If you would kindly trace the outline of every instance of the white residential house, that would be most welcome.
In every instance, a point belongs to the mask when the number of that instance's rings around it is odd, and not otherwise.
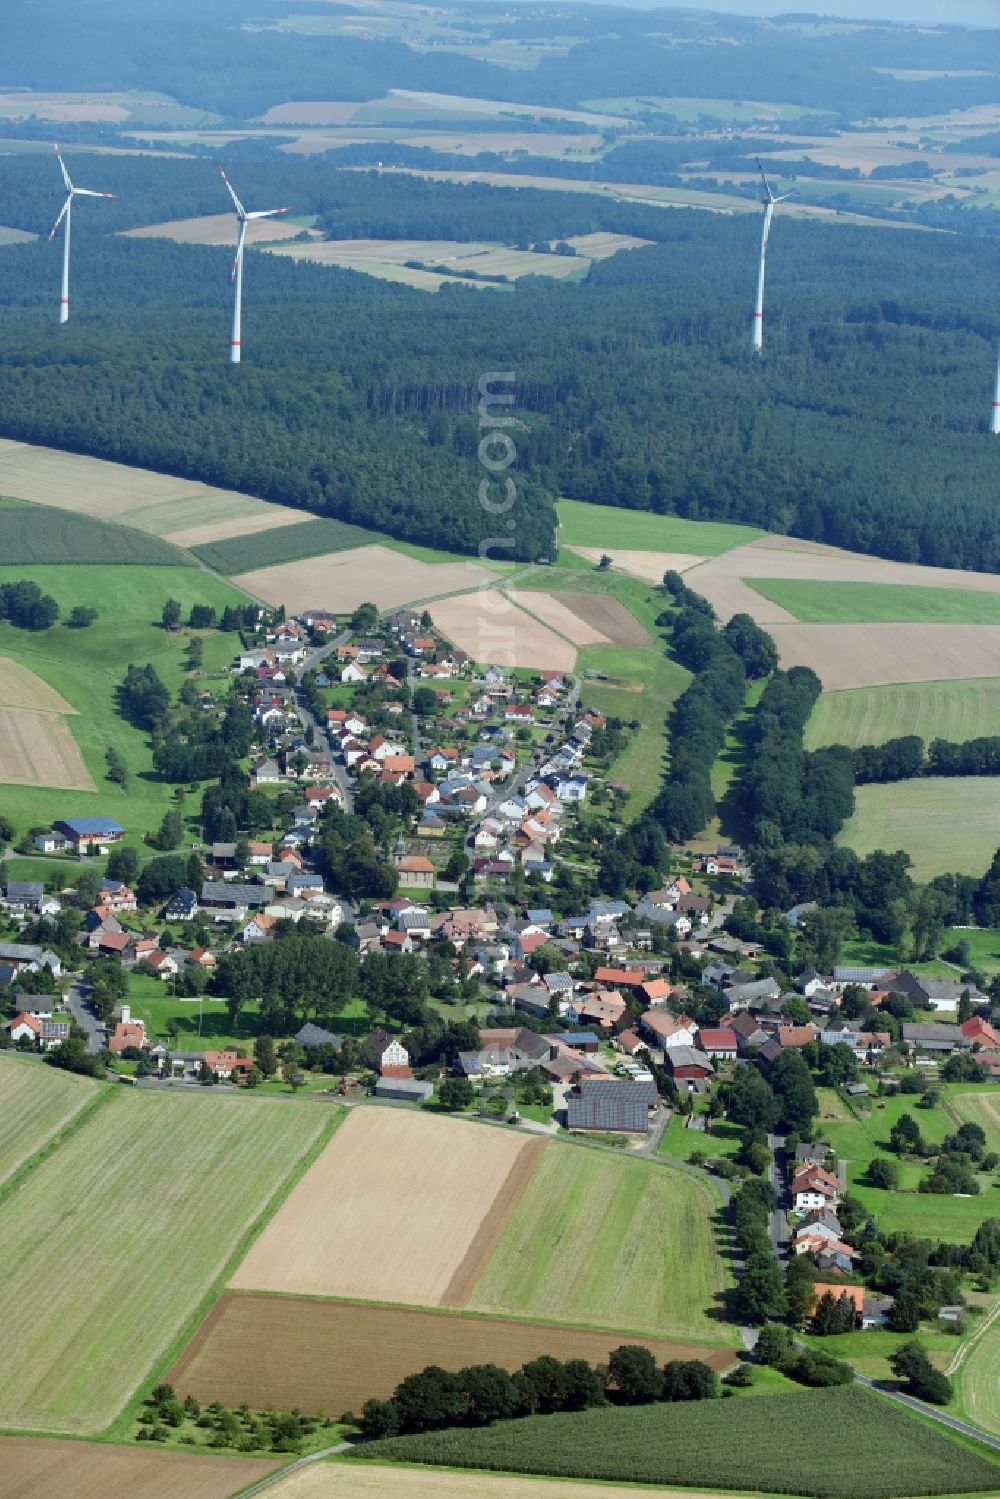
[[[353,684],[365,681],[369,678],[369,673],[355,662],[351,661],[341,670],[341,681],[344,683]]]
[[[583,776],[571,776],[559,782],[557,789],[557,795],[560,802],[573,803],[580,803],[586,799],[588,787],[588,778]]]

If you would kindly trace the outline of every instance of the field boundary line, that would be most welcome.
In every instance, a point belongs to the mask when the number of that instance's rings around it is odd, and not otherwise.
[[[512,1163],[509,1171],[481,1222],[462,1260],[454,1272],[440,1299],[439,1306],[443,1309],[461,1310],[471,1295],[475,1284],[497,1246],[533,1175],[547,1144],[546,1138],[536,1137],[528,1140]]]
[[[255,1218],[241,1236],[225,1261],[219,1274],[163,1351],[146,1371],[123,1408],[104,1431],[94,1435],[93,1440],[104,1440],[132,1445],[130,1427],[141,1404],[140,1394],[149,1382],[167,1371],[180,1355],[214,1305],[218,1301],[227,1281],[252,1244],[326,1146],[346,1116],[346,1112],[339,1107],[333,1117],[325,1122],[316,1139],[264,1204]],[[269,1101],[270,1106],[280,1106],[281,1100]]]
[[[323,1304],[369,1307],[392,1311],[410,1311],[439,1316],[448,1319],[459,1317],[490,1323],[522,1323],[536,1327],[604,1334],[611,1333],[627,1337],[646,1338],[659,1342],[670,1342],[696,1345],[712,1352],[728,1345],[726,1341],[714,1343],[694,1334],[652,1334],[642,1329],[568,1320],[554,1320],[550,1317],[537,1317],[525,1312],[506,1313],[473,1308],[386,1301],[372,1298],[347,1297],[298,1292],[227,1288],[224,1296],[308,1301]]]
[[[990,1330],[1000,1314],[1000,1299],[998,1299],[982,1322],[975,1328],[968,1338],[961,1342],[953,1357],[943,1372],[949,1377],[957,1373],[971,1352]]]
[[[555,626],[547,622],[529,609],[516,598],[512,598],[508,590],[512,584],[509,579],[507,585],[499,590],[501,594],[514,608],[518,609],[538,624],[552,633],[572,647],[574,651],[579,652],[580,647]]]
[[[115,1093],[115,1085],[96,1079],[97,1085],[97,1094],[79,1109],[12,1172],[0,1186],[0,1206],[22,1186],[24,1180],[82,1128],[100,1108],[104,1106]]]

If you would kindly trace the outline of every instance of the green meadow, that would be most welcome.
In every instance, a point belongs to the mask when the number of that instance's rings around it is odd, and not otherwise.
[[[841,623],[858,622],[888,623],[892,622],[983,623],[1000,624],[1000,592],[979,592],[964,588],[920,587],[901,584],[825,583],[807,580],[753,578],[745,580],[754,590],[791,613],[800,621]]]
[[[1000,1212],[1000,1195],[992,1184],[992,1176],[981,1177],[982,1190],[980,1196],[964,1197],[918,1192],[918,1184],[929,1172],[929,1163],[899,1158],[888,1148],[891,1129],[902,1114],[907,1113],[917,1122],[925,1142],[933,1147],[956,1128],[956,1120],[941,1106],[929,1110],[917,1107],[917,1096],[900,1094],[885,1098],[872,1098],[870,1110],[860,1108],[840,1121],[823,1118],[818,1129],[837,1155],[846,1160],[849,1189],[871,1212],[884,1232],[907,1231],[920,1237],[957,1242],[969,1242],[982,1220]],[[897,1190],[887,1191],[867,1185],[867,1169],[874,1158],[890,1159],[899,1165],[899,1184]]]
[[[889,851],[904,849],[912,856],[911,874],[920,881],[946,872],[982,876],[1000,844],[1000,805],[990,781],[981,777],[923,778],[893,784],[860,786],[855,793],[855,810],[837,839],[863,856],[879,849]]]
[[[825,692],[819,697],[806,727],[805,747],[810,750],[837,743],[855,747],[881,744],[893,738],[914,734],[929,742],[939,737],[956,743],[1000,733],[1000,678],[974,678],[965,680],[906,683]]]
[[[171,597],[180,601],[185,618],[195,602],[217,607],[247,602],[244,593],[198,567],[106,566],[33,566],[29,575],[58,601],[64,617],[75,604],[94,606],[100,618],[87,629],[73,630],[59,623],[47,631],[31,632],[0,623],[0,656],[9,656],[47,682],[78,712],[67,719],[98,792],[67,792],[54,788],[0,785],[0,813],[11,817],[19,833],[34,825],[47,825],[59,817],[106,814],[122,822],[132,842],[157,825],[172,802],[173,788],[153,779],[148,735],[119,717],[114,696],[129,663],[153,665],[171,690],[179,689],[184,677],[184,651],[193,631],[165,632],[158,622],[164,602]],[[238,636],[210,630],[198,632],[204,641],[203,675],[224,672],[238,647]],[[105,751],[111,745],[123,756],[132,774],[126,791],[106,780]],[[0,584],[24,577],[23,567],[0,566]]]
[[[733,523],[694,521],[681,517],[593,504],[563,498],[558,504],[559,546],[601,547],[613,553],[614,548],[696,554],[703,556],[714,556],[751,541],[765,533],[757,529]]]

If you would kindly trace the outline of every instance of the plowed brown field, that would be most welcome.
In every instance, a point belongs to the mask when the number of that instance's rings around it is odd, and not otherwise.
[[[0,1436],[0,1493],[7,1499],[52,1499],[56,1496],[72,1495],[74,1499],[191,1499],[224,1499],[277,1469],[278,1461],[197,1455],[108,1444]]]
[[[360,1106],[353,1111],[250,1250],[229,1284],[235,1289],[301,1293],[432,1305],[441,1304],[471,1251],[476,1251],[479,1230],[524,1152],[537,1147],[537,1139],[430,1115]]]
[[[605,1363],[611,1350],[626,1341],[643,1343],[661,1363],[673,1358],[699,1358],[721,1372],[735,1364],[736,1356],[727,1350],[659,1339],[636,1339],[617,1333],[530,1322],[345,1302],[228,1293],[216,1304],[166,1378],[182,1397],[191,1394],[204,1403],[217,1399],[232,1407],[244,1401],[254,1408],[300,1409],[336,1416],[346,1409],[359,1410],[366,1399],[387,1397],[401,1379],[433,1362],[453,1371],[475,1362],[494,1362],[513,1371],[528,1360],[546,1353],[559,1358],[583,1357],[592,1363]]]

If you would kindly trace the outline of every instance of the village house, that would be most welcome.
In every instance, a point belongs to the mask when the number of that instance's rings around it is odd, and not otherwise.
[[[686,1045],[676,1045],[664,1050],[664,1064],[676,1084],[685,1084],[689,1091],[703,1089],[714,1072],[713,1064],[705,1053]]]
[[[715,1061],[736,1061],[738,1050],[737,1034],[732,1028],[699,1028],[696,1038],[696,1045]]]
[[[24,944],[0,942],[0,962],[12,968],[15,974],[23,971],[42,972],[46,967],[50,969],[53,977],[59,979],[62,971],[61,962],[57,954],[36,944]]]
[[[59,1046],[70,1036],[70,1018],[53,1019],[50,1011],[46,1014],[30,1013],[22,1010],[4,1025],[13,1044],[26,1040],[30,1041],[42,1050],[51,1050]]]
[[[665,1053],[676,1047],[687,1049],[693,1048],[698,1029],[696,1023],[687,1017],[675,1017],[667,1010],[660,1008],[646,1010],[639,1019],[639,1031],[654,1044],[662,1047]],[[703,1053],[701,1059],[705,1059]]]
[[[54,833],[61,835],[80,856],[92,855],[107,852],[110,847],[120,842],[124,836],[124,830],[114,819],[98,816],[57,820],[53,826]]]
[[[794,1169],[790,1189],[792,1206],[795,1211],[802,1212],[829,1207],[836,1208],[839,1202],[840,1192],[839,1182],[822,1167],[809,1163],[804,1163]]]

